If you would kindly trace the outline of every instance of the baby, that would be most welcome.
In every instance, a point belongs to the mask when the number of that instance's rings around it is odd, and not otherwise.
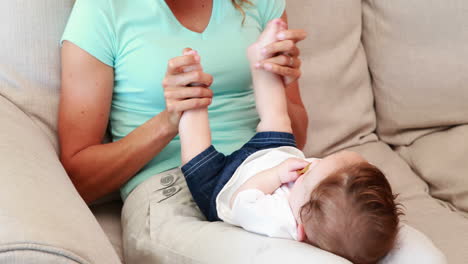
[[[285,23],[278,19],[271,21],[256,43],[252,44],[247,51],[247,56],[250,61],[257,109],[261,120],[257,128],[257,134],[240,149],[227,156],[217,151],[211,143],[207,109],[186,111],[182,116],[179,128],[182,152],[182,171],[195,201],[209,222],[221,220],[234,225],[240,226],[249,231],[273,237],[292,239],[305,242],[343,257],[355,263],[375,263],[389,252],[394,245],[398,231],[400,213],[390,186],[382,172],[356,153],[345,151],[334,154],[322,159],[305,159],[304,155],[296,146],[288,114],[284,83],[279,76],[257,68],[255,63],[264,58],[261,51],[263,47],[275,41],[277,33],[286,28]],[[190,70],[201,69],[201,65],[193,65]]]

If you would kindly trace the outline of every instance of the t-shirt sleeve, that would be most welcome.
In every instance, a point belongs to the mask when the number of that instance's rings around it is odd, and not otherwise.
[[[268,23],[270,21],[276,18],[280,18],[283,14],[286,8],[286,4],[285,0],[257,0],[256,3],[255,3],[258,9],[261,20],[262,25],[261,25],[263,30],[264,29]]]
[[[112,6],[108,0],[76,0],[61,40],[61,45],[65,40],[71,42],[87,52],[91,55],[109,66],[114,67],[116,44],[115,24]]]
[[[248,231],[264,235],[271,237],[291,239],[292,238],[288,226],[289,222],[288,217],[290,209],[287,200],[276,194],[266,195],[261,191],[254,189],[250,189],[238,193],[232,208],[232,216],[233,224],[237,225]]]

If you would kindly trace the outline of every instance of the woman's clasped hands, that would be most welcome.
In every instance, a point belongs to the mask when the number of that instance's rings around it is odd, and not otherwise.
[[[277,34],[277,41],[266,46],[262,51],[262,53],[267,59],[257,62],[257,68],[261,68],[265,70],[282,76],[285,84],[288,85],[298,80],[301,75],[301,65],[302,63],[299,57],[300,53],[297,43],[303,40],[307,37],[307,33],[301,29],[288,29],[288,25],[285,21],[281,20],[283,30]]]
[[[162,83],[166,105],[166,110],[168,114],[170,123],[175,126],[178,126],[182,113],[188,110],[207,107],[211,104],[213,95],[213,93],[210,87],[213,81],[213,77],[210,74],[203,72],[200,62],[200,57],[197,52],[189,48],[183,50],[183,55],[169,60],[166,74]]]

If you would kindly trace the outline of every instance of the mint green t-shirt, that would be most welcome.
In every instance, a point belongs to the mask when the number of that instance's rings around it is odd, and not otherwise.
[[[231,0],[213,0],[212,16],[207,27],[202,34],[191,31],[180,24],[164,0],[77,0],[74,7],[62,38],[73,43],[104,63],[114,68],[115,79],[110,116],[110,127],[113,141],[118,141],[166,108],[161,84],[166,72],[169,59],[182,55],[183,48],[189,47],[199,52],[203,69],[215,78],[211,88],[214,93],[213,101],[209,108],[209,116],[213,145],[221,152],[229,154],[241,147],[254,135],[259,121],[255,106],[250,69],[246,54],[247,47],[256,40],[268,21],[281,16],[285,9],[285,0],[251,0],[254,6],[245,6],[246,18],[244,25],[242,14],[234,8]],[[159,173],[180,166],[180,141],[177,135],[168,145],[120,189],[124,200],[138,184]]]

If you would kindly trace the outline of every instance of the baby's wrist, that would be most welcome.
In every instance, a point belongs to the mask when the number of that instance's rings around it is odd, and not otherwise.
[[[253,77],[257,76],[257,73],[262,69],[258,66],[256,66],[260,64],[257,62],[253,62],[251,63],[250,64],[250,69],[252,74],[252,78]]]
[[[250,63],[250,64],[254,66],[257,63],[265,59],[267,58],[262,54],[261,49],[262,51],[262,47],[260,47],[258,43],[254,43],[248,48],[247,57]]]
[[[280,164],[277,168],[276,166],[276,173],[278,181],[282,184],[283,184],[287,182],[289,182],[284,178],[286,178],[284,172],[285,171],[281,166]]]
[[[258,58],[254,58],[256,59],[249,59],[249,62],[251,70],[258,69],[260,68],[262,59]]]

